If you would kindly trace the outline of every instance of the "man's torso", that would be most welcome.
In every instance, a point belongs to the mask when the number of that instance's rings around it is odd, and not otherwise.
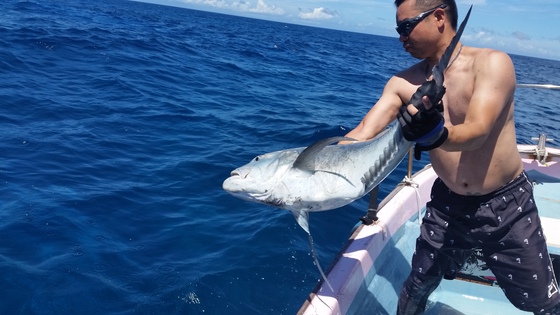
[[[475,150],[450,152],[439,148],[430,151],[431,162],[437,174],[451,190],[458,194],[465,195],[487,194],[501,187],[517,176],[522,171],[522,165],[517,151],[513,113],[513,98],[504,100],[503,109],[482,146]],[[464,47],[461,57],[444,73],[447,91],[443,98],[445,125],[450,126],[461,124],[464,122],[474,90],[477,70],[477,58],[484,58],[489,50]],[[421,62],[404,72],[405,82],[399,92],[403,103],[407,102],[418,87],[426,79],[426,62]]]

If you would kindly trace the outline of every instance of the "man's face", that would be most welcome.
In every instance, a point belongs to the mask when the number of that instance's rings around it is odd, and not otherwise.
[[[396,15],[397,31],[400,35],[399,39],[403,44],[403,48],[415,58],[426,58],[426,48],[430,47],[430,41],[431,35],[430,30],[431,30],[430,26],[433,26],[432,15],[439,10],[443,10],[446,6],[444,5],[435,7],[425,11],[418,10],[415,6],[415,1],[411,0],[412,1],[406,1],[400,5],[397,9]]]

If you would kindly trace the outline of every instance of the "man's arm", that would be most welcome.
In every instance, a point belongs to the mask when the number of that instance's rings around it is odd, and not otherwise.
[[[380,98],[365,116],[361,122],[351,131],[345,136],[362,141],[368,140],[374,137],[386,128],[396,117],[398,110],[402,104],[402,101],[398,94],[399,83],[402,87],[403,82],[398,82],[404,79],[394,76],[387,83]]]
[[[473,67],[474,75],[474,80],[473,93],[469,104],[464,123],[453,125],[446,123],[449,133],[448,138],[441,147],[443,149],[447,151],[466,151],[475,150],[479,148],[483,145],[500,115],[504,114],[504,109],[512,102],[516,84],[515,71],[511,60],[508,55],[502,52],[494,51],[490,51],[477,57]]]

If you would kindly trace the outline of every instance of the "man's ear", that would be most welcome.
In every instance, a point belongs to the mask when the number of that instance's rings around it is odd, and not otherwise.
[[[447,17],[447,16],[444,10],[443,9],[439,9],[434,12],[434,16],[436,20],[438,27],[442,27],[444,24]]]
[[[444,21],[446,17],[446,13],[444,9],[437,9],[433,14],[437,21]]]

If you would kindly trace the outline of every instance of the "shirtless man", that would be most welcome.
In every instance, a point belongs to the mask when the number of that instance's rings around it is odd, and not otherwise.
[[[516,84],[514,67],[508,55],[495,50],[466,47],[459,42],[444,73],[447,91],[443,98],[443,118],[447,138],[438,139],[439,147],[429,150],[430,161],[438,177],[432,189],[432,199],[428,204],[413,258],[411,274],[405,282],[399,298],[398,314],[423,314],[429,294],[439,285],[443,277],[452,279],[473,249],[480,248],[508,299],[518,308],[538,314],[559,314],[560,297],[536,208],[533,202],[532,186],[523,170],[517,149],[514,119],[514,95]],[[355,129],[345,136],[360,140],[371,139],[389,125],[397,116],[402,105],[413,116],[418,110],[408,101],[420,85],[430,78],[432,67],[436,64],[456,33],[458,16],[455,0],[395,0],[397,28],[404,49],[414,57],[423,60],[392,77],[387,83],[380,98]],[[432,105],[425,96],[422,101],[428,110]]]

